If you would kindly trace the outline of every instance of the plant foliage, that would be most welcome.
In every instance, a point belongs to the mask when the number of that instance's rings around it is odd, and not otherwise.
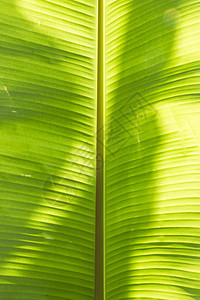
[[[0,218],[0,300],[18,299],[31,300],[87,300],[95,298],[95,267],[96,163],[96,144],[98,139],[96,135],[97,103],[98,95],[103,95],[105,122],[101,127],[105,134],[105,141],[101,140],[105,149],[104,164],[105,210],[104,214],[105,228],[105,286],[104,299],[134,299],[185,300],[200,299],[200,183],[200,132],[199,71],[200,51],[199,0],[145,0],[141,1],[125,0],[105,0],[103,4],[104,22],[98,23],[98,1],[88,0],[0,0]],[[104,57],[99,60],[98,43],[99,23],[103,33]],[[98,60],[104,64],[101,68],[103,85],[99,87],[97,77]]]

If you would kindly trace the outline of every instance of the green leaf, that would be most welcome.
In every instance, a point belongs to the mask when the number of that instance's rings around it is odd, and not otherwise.
[[[92,1],[46,1],[42,0],[10,1],[1,1],[0,52],[0,157],[0,258],[0,296],[1,300],[14,299],[94,299],[95,218],[95,161],[96,73],[96,4]]]
[[[106,184],[105,188],[106,224],[106,299],[174,299],[179,300],[200,299],[200,253],[199,248],[200,204],[199,200],[200,192],[199,184],[200,176],[199,143],[200,108],[199,95],[199,42],[200,34],[198,6],[200,1],[123,1],[106,1],[106,106],[105,111],[106,129]]]
[[[0,275],[0,300],[18,299],[31,300],[147,299],[184,300],[200,299],[200,221],[200,162],[199,157],[200,134],[199,69],[200,53],[199,0],[166,0],[162,1],[100,0],[0,0],[1,13],[0,26]]]

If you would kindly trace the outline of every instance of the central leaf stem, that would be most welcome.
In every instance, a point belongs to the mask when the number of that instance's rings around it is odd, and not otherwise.
[[[98,0],[98,36],[97,41],[98,45],[97,48],[97,130],[96,151],[97,155],[96,160],[96,229],[95,252],[95,300],[104,300],[104,0]]]

